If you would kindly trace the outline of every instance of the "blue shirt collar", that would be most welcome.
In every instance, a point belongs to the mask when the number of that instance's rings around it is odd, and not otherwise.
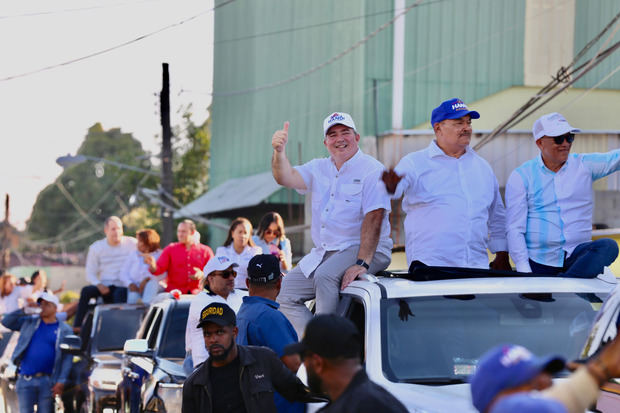
[[[246,304],[258,304],[270,306],[276,309],[278,309],[280,305],[276,302],[272,300],[263,297],[257,296],[246,296],[244,297],[243,298],[243,303]]]

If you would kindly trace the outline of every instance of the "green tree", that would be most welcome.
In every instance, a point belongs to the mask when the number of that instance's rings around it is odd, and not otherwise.
[[[154,178],[145,174],[117,168],[111,165],[89,161],[66,168],[53,184],[47,186],[38,196],[31,216],[27,224],[27,233],[32,240],[45,240],[41,245],[51,248],[61,246],[70,251],[82,251],[93,241],[102,237],[103,222],[110,215],[124,216],[129,214],[132,208],[129,201],[138,186],[155,186]],[[114,161],[147,169],[151,168],[149,157],[143,149],[141,143],[130,134],[121,132],[120,128],[105,130],[99,122],[90,128],[77,153],[90,156]],[[125,228],[126,233],[133,233],[138,228]]]

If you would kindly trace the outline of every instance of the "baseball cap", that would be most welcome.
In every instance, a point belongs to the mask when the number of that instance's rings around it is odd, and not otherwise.
[[[248,280],[252,283],[266,284],[281,277],[280,262],[273,254],[261,254],[260,255],[256,255],[249,261],[247,270]]]
[[[447,100],[442,103],[432,111],[431,120],[431,125],[447,119],[459,119],[469,114],[472,119],[476,119],[480,118],[480,114],[476,111],[470,111],[462,100],[458,98],[452,98],[454,99]]]
[[[59,304],[59,298],[54,295],[53,294],[46,291],[43,291],[37,300],[38,305],[39,304],[44,300],[52,303],[56,305],[57,307]]]
[[[484,354],[479,362],[475,373],[470,380],[471,385],[472,401],[474,405],[480,412],[484,412],[497,394],[506,389],[518,386],[530,380],[541,372],[556,373],[564,369],[565,360],[558,356],[543,358],[536,357],[528,350],[522,346],[505,344],[496,347]]]
[[[205,324],[210,322],[222,326],[236,326],[236,317],[235,313],[227,304],[214,302],[208,305],[201,310],[199,322],[196,328],[201,328]]]
[[[357,328],[351,321],[343,317],[332,314],[317,315],[307,324],[303,338],[300,342],[288,345],[284,350],[285,354],[303,354],[307,351],[314,353],[322,357],[329,358],[355,358],[360,356],[361,352],[361,337]]]
[[[563,135],[567,133],[578,133],[582,130],[575,128],[573,128],[561,114],[555,112],[544,115],[535,121],[533,125],[532,131],[535,142],[536,141],[544,136],[554,137]]]
[[[229,258],[225,256],[214,256],[208,261],[204,268],[203,272],[206,278],[206,276],[215,271],[222,271],[227,269],[232,266],[233,268],[238,266],[238,264],[234,262]]]
[[[324,136],[326,135],[328,130],[334,125],[339,124],[349,127],[356,130],[355,124],[352,118],[348,113],[340,112],[334,112],[325,118],[323,124],[324,132]]]

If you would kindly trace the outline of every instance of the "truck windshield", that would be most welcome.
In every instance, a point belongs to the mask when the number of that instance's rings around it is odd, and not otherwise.
[[[112,309],[101,312],[99,318],[93,344],[96,351],[118,351],[122,350],[126,340],[134,338],[139,327],[144,311],[141,307],[136,309]]]
[[[393,381],[433,384],[446,384],[463,382],[473,373],[479,357],[490,348],[503,343],[520,344],[540,356],[554,354],[563,356],[568,360],[577,358],[587,338],[596,313],[607,294],[580,293],[555,293],[551,294],[486,294],[395,299],[382,300],[382,324],[383,369],[386,376]]]

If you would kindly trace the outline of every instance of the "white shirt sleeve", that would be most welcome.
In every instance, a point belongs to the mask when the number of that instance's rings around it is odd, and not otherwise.
[[[488,246],[491,252],[495,253],[499,251],[507,251],[508,247],[506,237],[506,212],[499,190],[498,180],[494,178],[494,199],[489,209],[489,242]]]
[[[514,170],[507,181],[505,194],[506,198],[507,216],[507,236],[509,253],[516,265],[517,272],[532,272],[529,262],[529,256],[525,239],[527,224],[528,207],[525,187],[521,176]]]
[[[134,278],[135,266],[136,259],[137,253],[130,253],[125,260],[121,268],[121,274],[125,276],[122,277],[122,281],[125,287],[127,287],[131,284],[136,282]]]
[[[193,301],[190,306],[186,328],[186,350],[190,350],[192,354],[192,359],[194,367],[203,362],[208,358],[208,354],[201,329],[195,328],[199,322],[200,312],[204,306],[201,307],[203,301],[197,297]]]
[[[95,285],[99,284],[100,282],[98,275],[100,267],[99,260],[99,249],[97,243],[93,243],[89,248],[87,255],[85,268],[86,272],[86,279],[90,284]]]
[[[386,190],[385,186],[381,180],[382,169],[378,169],[368,175],[364,180],[362,192],[362,204],[363,214],[365,215],[372,211],[379,209],[385,209],[387,215],[391,210],[390,198]]]
[[[406,157],[402,158],[394,169],[394,170],[398,176],[402,177],[396,188],[394,193],[390,197],[393,199],[398,199],[402,197],[410,186],[412,186],[415,180],[415,172],[413,168],[412,162]]]
[[[294,167],[299,173],[304,181],[306,188],[305,190],[295,189],[300,194],[305,194],[311,192],[313,176],[314,166],[320,159],[314,159],[302,165]]]

